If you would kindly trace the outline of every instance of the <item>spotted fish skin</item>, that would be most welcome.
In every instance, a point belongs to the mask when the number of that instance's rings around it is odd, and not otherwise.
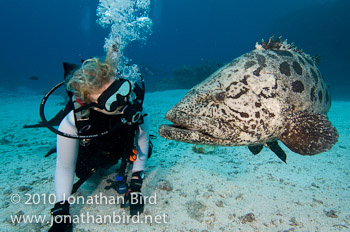
[[[159,129],[160,135],[165,138],[184,142],[193,143],[229,146],[254,145],[264,144],[271,141],[282,140],[291,150],[304,155],[313,155],[330,149],[337,141],[338,133],[328,120],[326,115],[331,105],[330,95],[322,75],[314,59],[286,42],[275,41],[271,37],[268,43],[256,44],[255,50],[240,56],[214,73],[201,83],[192,88],[166,115],[166,119],[173,122],[175,126],[161,125]],[[300,131],[299,125],[303,125],[306,132]],[[321,128],[315,130],[310,130],[316,125]],[[298,142],[294,140],[303,140]]]

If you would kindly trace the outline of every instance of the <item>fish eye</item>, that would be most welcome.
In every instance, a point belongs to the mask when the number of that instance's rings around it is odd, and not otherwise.
[[[226,96],[225,97],[225,92],[221,91],[217,92],[214,92],[213,96],[213,100],[217,102],[221,102],[224,101]]]

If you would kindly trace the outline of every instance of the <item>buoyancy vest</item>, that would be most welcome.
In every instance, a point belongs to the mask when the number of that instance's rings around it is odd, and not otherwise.
[[[135,146],[135,135],[138,129],[138,125],[142,123],[143,118],[140,119],[139,123],[133,124],[127,123],[123,123],[124,114],[116,115],[107,115],[92,109],[82,110],[84,111],[77,110],[84,104],[73,96],[72,97],[72,104],[74,107],[75,124],[79,135],[85,135],[98,134],[113,129],[117,124],[119,128],[104,136],[88,139],[80,139],[78,157],[76,165],[76,175],[80,180],[74,184],[72,192],[73,193],[97,170],[101,168],[109,168],[114,165],[117,164],[120,159],[122,160],[119,175],[125,176],[125,166]],[[138,85],[135,85],[135,94],[137,97],[134,102],[134,104],[139,104],[135,107],[142,107],[144,92]],[[148,158],[151,154],[153,145],[150,141]]]
[[[107,135],[100,137],[80,140],[78,158],[76,166],[76,174],[78,178],[84,178],[90,176],[96,169],[103,168],[107,168],[115,165],[118,161],[123,156],[124,146],[134,146],[134,141],[126,141],[126,135],[130,129],[133,129],[135,134],[135,128],[131,128],[131,125],[123,124],[115,131]],[[122,116],[112,116],[101,113],[94,110],[90,110],[89,118],[82,121],[76,121],[76,126],[80,135],[96,133],[102,132],[111,129],[115,124],[120,122]]]
[[[135,133],[137,129],[137,125],[128,123],[123,114],[111,116],[96,111],[92,109],[85,109],[90,111],[78,111],[82,103],[73,97],[73,93],[68,91],[69,100],[64,109],[57,113],[54,118],[48,121],[45,116],[44,111],[44,107],[47,100],[52,93],[65,84],[72,75],[74,71],[80,67],[80,65],[71,64],[63,62],[65,81],[54,86],[43,98],[40,104],[40,116],[43,121],[33,125],[24,125],[23,128],[29,128],[46,127],[58,135],[80,140],[78,158],[76,166],[76,176],[81,179],[73,185],[72,193],[76,192],[80,185],[90,177],[94,173],[96,169],[109,167],[117,163],[119,159],[126,160],[126,156],[131,154],[134,146]],[[74,111],[75,123],[78,130],[78,136],[74,135],[69,135],[58,130],[53,126],[58,126],[63,119],[72,110]],[[134,98],[132,104],[142,108],[145,91],[144,83],[141,76],[141,85],[135,82],[132,90]],[[52,148],[45,156],[46,157],[56,152],[56,148]],[[153,145],[150,140],[148,159],[152,152]],[[117,128],[117,130],[108,130],[112,128]],[[85,139],[79,136],[85,135]]]

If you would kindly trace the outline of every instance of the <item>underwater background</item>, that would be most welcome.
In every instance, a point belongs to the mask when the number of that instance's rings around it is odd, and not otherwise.
[[[243,1],[221,0],[152,0],[150,16],[153,22],[152,33],[146,41],[129,43],[124,55],[138,65],[145,79],[148,91],[178,88],[189,88],[203,79],[220,66],[253,49],[256,42],[267,39],[273,35],[287,39],[308,54],[321,56],[320,69],[326,79],[333,99],[350,99],[350,93],[347,89],[350,84],[349,72],[350,62],[350,50],[348,45],[350,30],[350,0],[291,0],[281,1],[275,0],[261,1],[253,0]],[[0,64],[1,71],[0,86],[8,90],[33,91],[45,91],[63,79],[62,61],[79,63],[81,59],[104,55],[103,45],[109,33],[109,28],[104,28],[97,24],[96,9],[99,1],[93,0],[11,1],[2,0],[1,5],[0,25],[3,32],[0,38],[0,46],[2,53]]]
[[[110,38],[123,38],[124,72],[137,65],[145,79],[147,91],[144,104],[150,117],[150,134],[157,136],[152,139],[154,146],[152,157],[148,160],[142,190],[144,196],[156,196],[157,204],[146,204],[144,215],[157,216],[166,215],[167,221],[159,223],[74,223],[74,231],[188,231],[195,232],[218,231],[227,232],[236,231],[259,232],[266,231],[337,232],[350,231],[350,119],[350,80],[349,76],[350,0],[269,0],[265,1],[249,0],[90,0],[10,1],[0,0],[1,7],[0,22],[2,32],[0,37],[1,61],[0,90],[2,94],[0,121],[0,231],[48,231],[49,222],[13,222],[13,216],[48,216],[53,203],[43,197],[53,195],[56,153],[44,158],[48,151],[56,146],[56,135],[46,128],[23,128],[23,125],[35,125],[40,119],[38,109],[44,95],[56,84],[63,80],[62,62],[80,63],[82,59],[104,56],[106,48],[112,44]],[[339,133],[339,140],[331,150],[315,156],[301,156],[281,145],[289,157],[286,165],[265,147],[259,155],[252,155],[247,147],[197,147],[189,144],[163,139],[158,133],[159,125],[170,123],[163,118],[166,112],[182,98],[192,86],[200,82],[224,64],[254,49],[255,42],[266,41],[273,35],[286,39],[308,54],[321,56],[320,69],[330,89],[333,102],[328,117]],[[110,179],[116,179],[115,167],[97,173],[81,186],[75,196],[86,198],[102,194],[108,197],[116,197],[116,191],[105,189]],[[88,213],[92,215],[125,215],[126,210],[115,204],[72,204],[71,215],[80,215]],[[67,98],[65,94],[52,94],[45,109],[46,118],[51,118],[66,105]],[[38,196],[40,201],[35,204],[24,204],[29,196]],[[137,2],[144,3],[129,11],[128,4]],[[120,29],[130,23],[136,27]],[[119,25],[113,33],[110,25]],[[110,8],[105,7],[108,2],[113,3]]]

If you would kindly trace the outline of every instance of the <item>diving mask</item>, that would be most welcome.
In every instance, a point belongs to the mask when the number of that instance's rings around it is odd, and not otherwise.
[[[105,110],[109,112],[113,112],[116,111],[119,106],[125,105],[127,101],[127,97],[128,97],[131,91],[131,84],[128,80],[122,79],[118,80],[116,80],[101,94],[97,100],[98,104],[98,107]]]

